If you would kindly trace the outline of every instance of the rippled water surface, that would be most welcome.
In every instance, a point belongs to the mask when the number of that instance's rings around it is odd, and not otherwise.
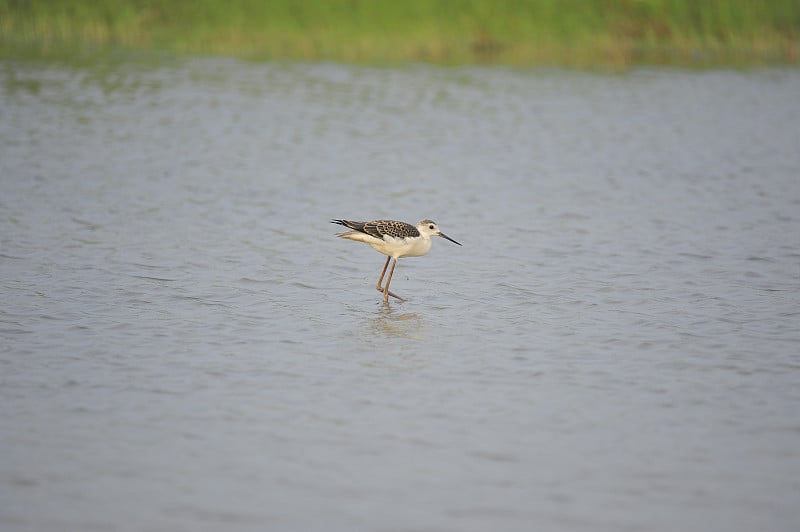
[[[333,65],[260,64],[202,59],[67,65],[4,61],[0,70],[0,526],[3,530],[562,531],[791,531],[800,523],[800,76],[798,70],[720,71],[641,70],[614,76],[543,70],[405,68],[379,69]],[[391,288],[408,301],[383,303],[374,288],[385,258],[365,245],[336,238],[330,218],[378,219],[433,220],[463,248],[437,238],[429,256],[400,260]]]

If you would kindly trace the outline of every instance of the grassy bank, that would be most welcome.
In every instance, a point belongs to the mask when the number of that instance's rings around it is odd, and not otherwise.
[[[0,54],[6,56],[29,53],[48,55],[74,51],[116,48],[196,54],[227,55],[251,59],[330,60],[379,64],[411,62],[450,64],[492,63],[514,65],[546,65],[623,67],[635,64],[797,64],[800,47],[800,0],[356,0],[0,0]]]

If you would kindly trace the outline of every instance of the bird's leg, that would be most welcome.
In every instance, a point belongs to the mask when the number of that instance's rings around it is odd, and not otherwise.
[[[379,292],[383,292],[384,290],[382,286],[382,282],[390,261],[391,257],[389,256],[388,255],[384,266],[378,281],[376,288]]]
[[[384,293],[384,301],[388,301],[388,296],[391,296],[401,301],[404,301],[404,299],[388,290],[388,285],[392,275],[394,269],[394,265],[393,265],[385,288],[381,285],[390,261],[391,257],[388,256],[376,286],[376,290],[380,292]]]
[[[390,291],[389,292],[389,287],[397,261],[397,259],[394,259],[387,279],[386,284],[383,290],[384,298],[383,297],[384,302],[388,302],[388,297],[391,296],[401,301],[406,301],[402,297],[398,296]]]

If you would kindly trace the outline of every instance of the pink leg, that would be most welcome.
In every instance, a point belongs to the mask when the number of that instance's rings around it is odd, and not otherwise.
[[[401,301],[406,301],[402,297],[398,296],[390,291],[389,292],[389,287],[397,261],[397,259],[394,259],[387,279],[386,284],[383,290],[384,298],[383,297],[384,302],[388,302],[388,297],[391,296]]]
[[[376,288],[378,291],[383,292],[384,290],[382,286],[382,282],[390,261],[391,259],[392,258],[387,256],[387,258],[384,266],[378,281]]]

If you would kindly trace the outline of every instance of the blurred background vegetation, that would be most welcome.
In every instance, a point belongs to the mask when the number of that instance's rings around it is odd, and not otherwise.
[[[623,67],[639,64],[714,65],[798,64],[800,21],[800,0],[259,0],[0,0],[0,56],[52,55],[120,49],[165,51],[183,54],[221,55],[260,60],[327,60],[376,64],[423,62],[442,64],[483,64]]]

